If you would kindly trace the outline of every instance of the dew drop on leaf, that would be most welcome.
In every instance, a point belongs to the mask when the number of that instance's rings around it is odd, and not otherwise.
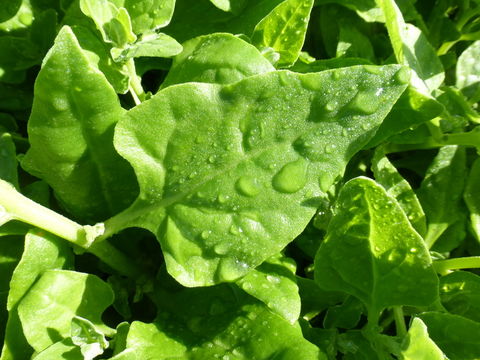
[[[278,191],[284,193],[292,193],[296,192],[300,190],[306,185],[307,179],[307,162],[303,159],[298,159],[297,161],[291,162],[287,164],[273,177],[272,182],[273,188]]]
[[[366,91],[362,91],[357,93],[357,95],[353,99],[348,106],[349,109],[367,115],[372,114],[380,107],[380,102],[379,98],[375,94],[375,92]]]
[[[256,196],[259,192],[260,191],[259,186],[254,178],[253,178],[249,176],[241,176],[237,181],[235,184],[235,188],[239,194],[240,194],[244,196],[251,197]]]

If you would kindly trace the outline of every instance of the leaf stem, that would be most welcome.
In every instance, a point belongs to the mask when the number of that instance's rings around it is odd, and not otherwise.
[[[403,308],[400,306],[394,306],[393,309],[394,316],[396,328],[397,336],[402,337],[403,337],[407,334],[407,330],[404,317]]]
[[[136,278],[143,272],[134,266],[131,260],[107,241],[95,242],[96,238],[102,234],[104,229],[103,224],[98,224],[94,226],[83,226],[37,203],[21,194],[9,183],[0,179],[0,224],[4,223],[11,220],[18,220],[42,229],[60,237],[93,254],[113,269],[124,275]]]
[[[453,270],[466,269],[476,268],[480,268],[480,256],[474,256],[470,257],[464,257],[433,261],[433,265],[434,269],[440,274],[445,275],[449,273]]]

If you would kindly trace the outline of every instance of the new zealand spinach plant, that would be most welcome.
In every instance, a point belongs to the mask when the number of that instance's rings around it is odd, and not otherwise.
[[[172,360],[301,360],[334,359],[471,360],[480,359],[480,87],[480,1],[467,0],[0,0],[0,322],[1,360],[51,359]]]

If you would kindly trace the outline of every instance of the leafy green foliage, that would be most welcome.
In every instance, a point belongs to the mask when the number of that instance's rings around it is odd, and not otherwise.
[[[0,326],[1,360],[39,359],[112,360],[174,359],[389,360],[479,359],[480,241],[480,67],[480,2],[457,0],[413,1],[401,0],[0,0]]]

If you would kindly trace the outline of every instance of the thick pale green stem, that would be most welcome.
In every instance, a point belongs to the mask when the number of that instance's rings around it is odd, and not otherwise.
[[[85,229],[80,225],[61,215],[35,202],[19,193],[12,185],[0,179],[0,205],[5,211],[5,215],[12,219],[19,220],[43,229],[75,244],[83,248],[87,247],[87,238]]]
[[[447,274],[453,270],[465,269],[480,268],[480,256],[474,256],[472,257],[466,257],[454,258],[443,260],[438,260],[433,262],[433,266],[435,270],[439,273],[443,275]]]
[[[56,235],[95,255],[105,263],[115,270],[124,275],[136,278],[142,274],[142,271],[135,266],[131,260],[113,246],[107,241],[95,242],[96,238],[103,234],[104,230],[103,224],[98,224],[94,226],[83,226],[37,203],[19,193],[12,185],[0,179],[0,225],[11,220],[18,220],[27,223]]]

